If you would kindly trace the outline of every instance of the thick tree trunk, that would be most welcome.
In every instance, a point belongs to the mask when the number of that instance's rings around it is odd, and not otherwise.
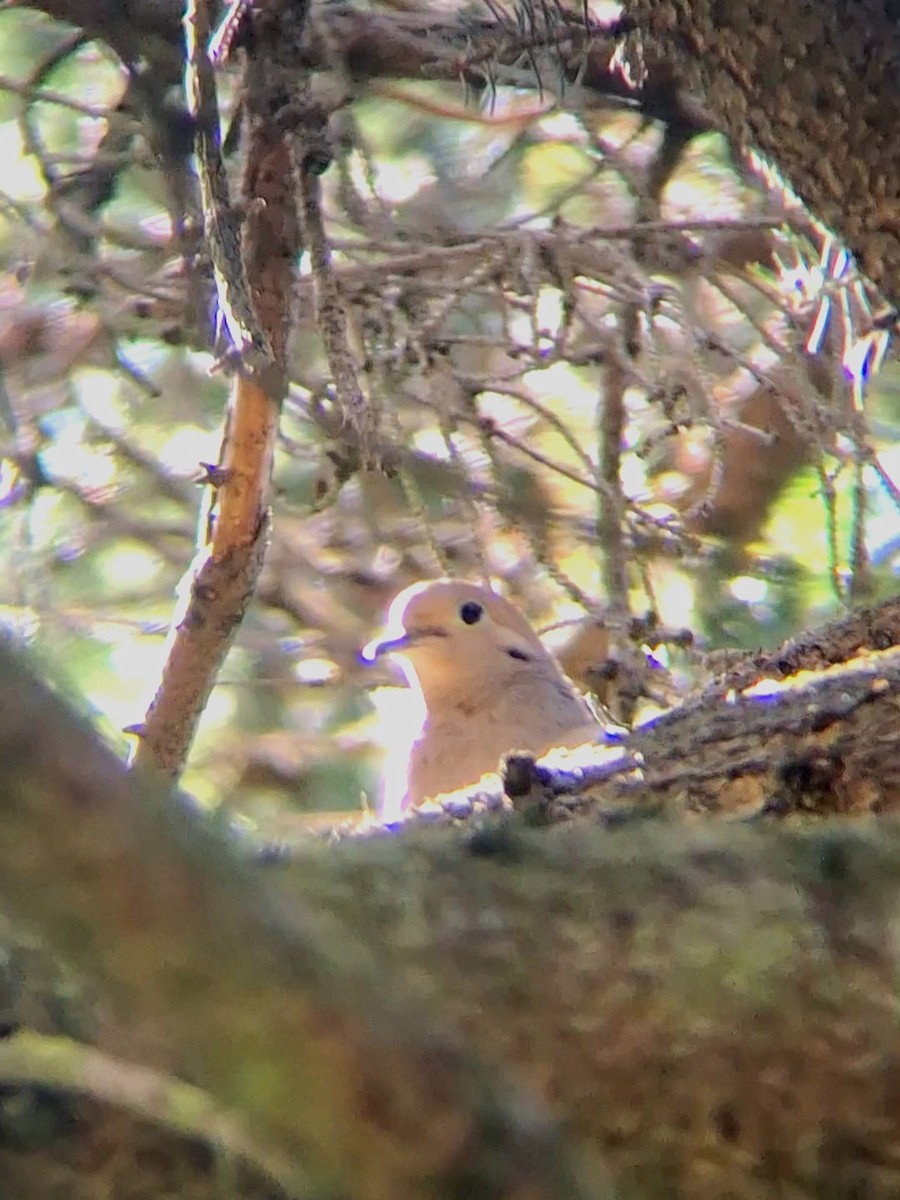
[[[650,79],[671,78],[680,91],[698,96],[716,122],[739,146],[757,149],[767,157],[821,222],[833,228],[857,257],[862,270],[896,302],[900,296],[900,82],[900,12],[893,0],[783,0],[775,5],[769,0],[624,0],[623,9],[636,26],[644,65]]]

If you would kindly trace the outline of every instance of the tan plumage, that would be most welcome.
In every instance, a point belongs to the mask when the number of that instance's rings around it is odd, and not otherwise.
[[[518,609],[498,593],[465,581],[442,579],[408,587],[391,604],[385,631],[363,651],[369,660],[391,653],[400,662],[411,686],[420,692],[425,708],[424,724],[410,751],[406,776],[406,804],[416,805],[427,797],[475,783],[484,773],[496,770],[504,754],[516,749],[540,755],[555,747],[574,747],[593,740],[600,731],[592,712]]]

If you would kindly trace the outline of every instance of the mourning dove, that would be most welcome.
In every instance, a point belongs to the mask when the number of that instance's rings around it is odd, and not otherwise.
[[[409,749],[401,807],[420,804],[426,798],[476,783],[484,773],[496,771],[504,754],[516,749],[540,755],[555,747],[575,747],[594,740],[601,730],[593,713],[516,606],[492,590],[465,581],[442,579],[414,585],[400,593],[390,606],[385,630],[362,651],[369,662],[386,653],[396,658],[412,688],[417,692],[424,713],[422,725]]]

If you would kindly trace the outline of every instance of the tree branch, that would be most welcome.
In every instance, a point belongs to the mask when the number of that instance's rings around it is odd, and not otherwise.
[[[731,3],[702,0],[685,5],[675,0],[626,0],[622,8],[636,30],[640,59],[649,79],[686,94],[700,94],[714,121],[739,147],[758,150],[772,162],[813,213],[841,236],[864,272],[896,302],[900,272],[900,222],[897,218],[896,180],[900,174],[900,145],[895,133],[900,117],[900,94],[895,83],[900,63],[900,26],[894,6],[884,0],[857,6],[833,0],[817,4],[814,17],[804,0],[787,0],[775,9],[767,0]]]
[[[185,23],[189,52],[188,89],[195,127],[207,246],[215,270],[219,311],[230,342],[225,355],[233,375],[218,464],[209,472],[214,502],[202,535],[201,549],[182,586],[184,601],[175,617],[160,686],[146,715],[134,759],[135,769],[156,768],[176,778],[184,765],[193,736],[219,670],[256,588],[266,550],[268,497],[281,403],[286,385],[286,358],[299,230],[292,189],[293,164],[271,100],[276,81],[266,77],[266,67],[275,61],[278,48],[278,28],[259,41],[247,72],[246,102],[252,115],[244,183],[245,224],[232,205],[220,152],[218,103],[213,73],[205,51],[210,31],[205,4],[191,3]]]
[[[607,1196],[604,1184],[585,1184],[550,1126],[476,1067],[380,974],[369,952],[323,909],[288,902],[191,811],[125,774],[121,766],[5,648],[0,648],[0,695],[7,698],[0,711],[0,898],[126,1005],[136,1042],[154,1035],[175,1047],[180,1069],[224,1104],[244,1113],[250,1135],[263,1150],[291,1158],[319,1188],[368,1200],[445,1196],[450,1192],[525,1200]]]
[[[449,1029],[496,1071],[507,1072],[546,1104],[589,1150],[605,1154],[623,1195],[708,1200],[731,1194],[762,1200],[780,1189],[813,1200],[859,1188],[887,1198],[899,1184],[891,1148],[900,1136],[900,1111],[889,1100],[900,1063],[893,984],[900,966],[894,929],[900,917],[896,832],[830,825],[811,831],[657,822],[628,823],[616,834],[585,819],[553,831],[527,833],[514,821],[480,823],[464,838],[437,830],[305,846],[291,868],[255,870],[237,860],[200,818],[137,786],[56,699],[3,651],[0,662],[0,899],[116,995],[128,1019],[134,1055],[149,1036],[175,1047],[180,1068],[218,1100],[243,1112],[255,1144],[301,1163],[313,1186],[360,1197],[583,1195],[545,1127],[519,1103],[513,1108],[435,1029]],[[896,692],[875,689],[869,705],[896,720]]]
[[[5,1089],[26,1086],[86,1097],[113,1105],[180,1135],[192,1137],[260,1168],[266,1175],[290,1188],[297,1180],[297,1169],[289,1163],[260,1153],[257,1147],[248,1141],[234,1115],[217,1108],[199,1089],[151,1069],[124,1062],[68,1038],[42,1036],[26,1030],[0,1043],[0,1087]]]

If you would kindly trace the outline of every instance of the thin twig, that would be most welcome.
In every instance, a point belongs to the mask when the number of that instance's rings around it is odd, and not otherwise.
[[[321,206],[321,187],[318,173],[307,164],[301,162],[298,175],[301,223],[304,243],[309,257],[314,289],[317,326],[321,335],[338,402],[345,420],[356,433],[363,469],[378,469],[381,464],[377,447],[379,439],[379,415],[372,398],[363,393],[348,342],[346,317],[338,291]]]
[[[626,434],[627,416],[624,399],[627,378],[619,347],[611,345],[606,353],[603,392],[599,407],[599,425],[600,461],[598,474],[604,485],[599,495],[598,535],[603,558],[603,573],[606,593],[611,613],[616,617],[622,617],[630,611],[628,575],[624,531],[625,502],[621,474],[621,456]]]
[[[184,22],[187,55],[185,78],[190,110],[195,120],[196,145],[204,213],[206,242],[212,259],[216,278],[218,308],[244,371],[269,375],[276,366],[268,339],[260,326],[250,298],[241,252],[241,229],[237,213],[231,202],[227,179],[221,157],[219,115],[214,75],[206,51],[209,34],[209,16],[205,0],[187,0]]]

